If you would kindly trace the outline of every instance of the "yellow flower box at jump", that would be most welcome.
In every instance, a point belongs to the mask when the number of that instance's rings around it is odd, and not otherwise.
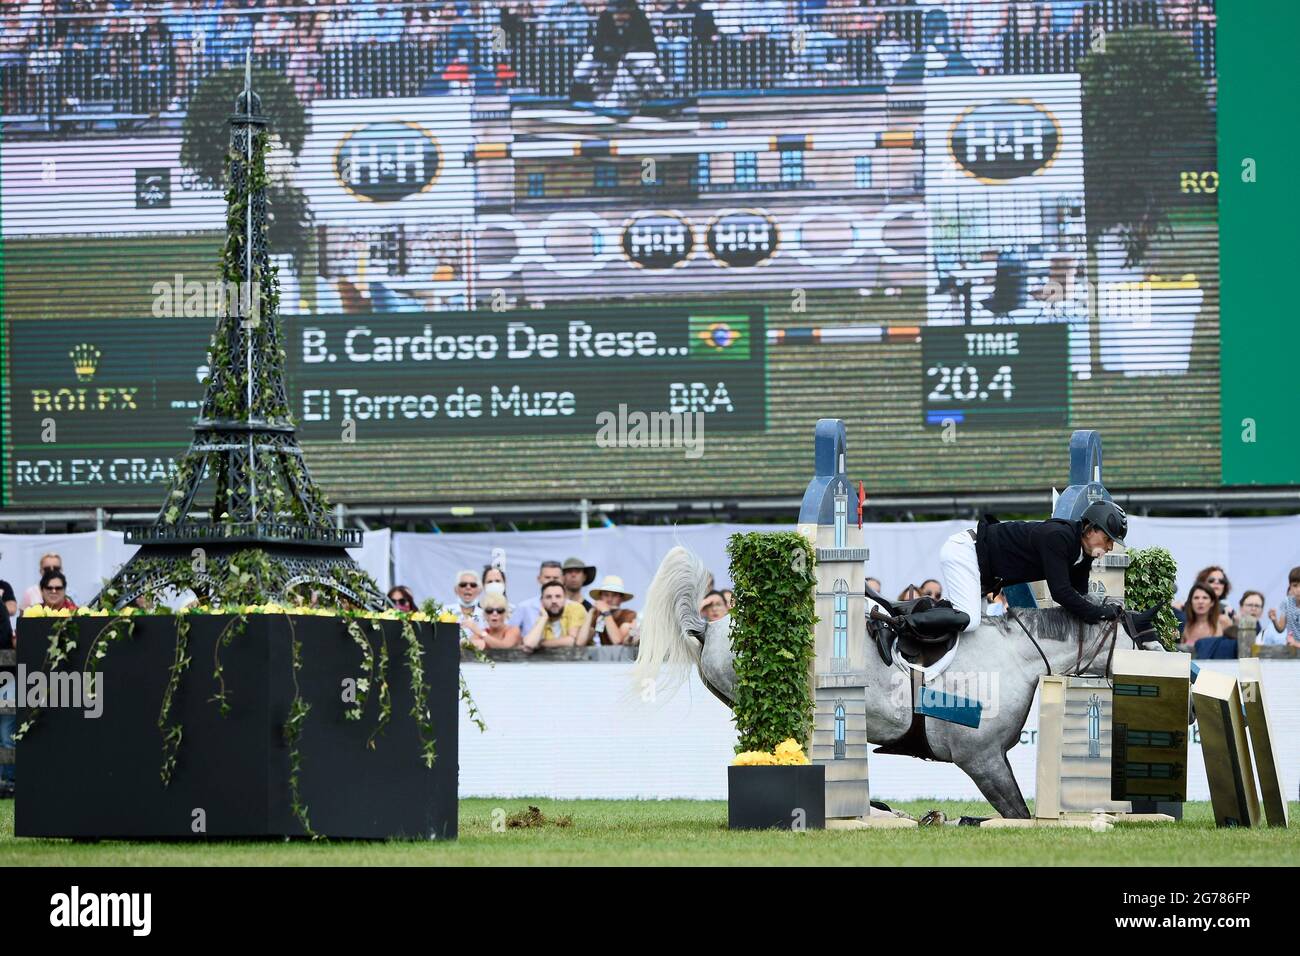
[[[67,617],[72,616],[73,611],[67,608],[51,609],[47,608],[43,605],[34,605],[27,608],[23,613],[23,617]]]
[[[804,752],[800,743],[790,737],[776,746],[775,752],[747,751],[738,754],[732,761],[732,766],[796,766],[809,765],[811,762]]]

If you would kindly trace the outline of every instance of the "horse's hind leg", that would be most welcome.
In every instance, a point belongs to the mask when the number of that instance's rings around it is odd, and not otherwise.
[[[1030,814],[1005,754],[996,752],[978,761],[959,765],[976,784],[982,794],[1002,817],[1010,819],[1027,819]]]

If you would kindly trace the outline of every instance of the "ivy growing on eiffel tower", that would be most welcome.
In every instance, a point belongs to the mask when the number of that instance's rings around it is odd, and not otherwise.
[[[279,319],[279,286],[268,237],[270,188],[265,161],[272,142],[260,98],[248,84],[236,99],[223,160],[228,230],[220,262],[224,307],[211,337],[204,399],[194,426],[194,439],[180,462],[154,525],[127,530],[127,542],[143,546],[100,597],[118,608],[151,591],[179,587],[193,590],[204,604],[292,603],[310,596],[335,595],[344,605],[382,608],[385,602],[374,582],[347,556],[346,548],[360,545],[361,533],[332,526],[329,503],[312,478],[297,441],[285,381],[286,359]],[[290,148],[301,148],[301,132],[290,131]],[[242,568],[237,580],[228,573],[232,565]],[[205,493],[211,493],[211,505],[201,505]]]
[[[244,87],[243,69],[229,68],[214,72],[200,81],[190,101],[183,124],[180,163],[203,180],[215,185],[222,182],[230,106]],[[308,268],[313,222],[310,206],[303,192],[287,177],[278,177],[267,183],[267,197],[270,210],[267,229],[268,240],[273,248],[292,257],[297,271],[302,273]],[[291,82],[282,73],[254,67],[251,79],[259,94],[268,126],[275,134],[275,147],[296,158],[303,148],[308,130],[306,111]]]

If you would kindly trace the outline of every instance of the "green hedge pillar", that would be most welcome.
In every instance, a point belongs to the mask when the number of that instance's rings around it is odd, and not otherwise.
[[[728,546],[735,601],[732,641],[735,657],[736,688],[733,709],[739,734],[738,751],[773,751],[777,744],[790,737],[808,748],[812,731],[814,707],[811,680],[814,651],[815,599],[815,555],[809,540],[795,532],[758,532],[731,535]]]

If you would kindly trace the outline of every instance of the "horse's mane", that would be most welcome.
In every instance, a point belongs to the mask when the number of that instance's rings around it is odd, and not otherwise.
[[[1064,608],[1014,608],[1015,615],[1023,617],[1026,623],[1032,627],[1034,636],[1039,639],[1055,641],[1077,643],[1079,639],[1081,623],[1085,628],[1096,627],[1085,623]],[[1005,635],[1013,633],[1020,634],[1020,626],[1006,614],[994,617],[985,617],[982,623],[994,625]],[[1085,630],[1084,635],[1085,639],[1091,635]]]

